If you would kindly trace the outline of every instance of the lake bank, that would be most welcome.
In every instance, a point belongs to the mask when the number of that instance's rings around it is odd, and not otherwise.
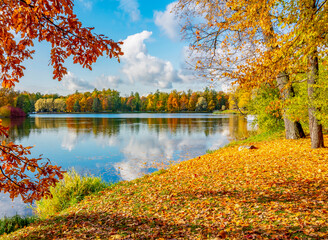
[[[211,154],[207,154],[175,165],[168,169],[150,174],[132,181],[123,181],[96,195],[89,197],[80,203],[48,219],[32,225],[8,236],[7,239],[74,238],[93,239],[128,239],[159,238],[168,239],[175,238],[204,239],[225,238],[247,239],[324,238],[328,236],[328,197],[326,193],[328,186],[326,179],[328,175],[328,149],[310,149],[310,138],[297,140],[288,140],[280,139],[254,143],[255,149],[244,149],[240,151],[238,145],[225,147]],[[328,141],[326,134],[324,141]]]
[[[155,171],[163,166],[193,158],[205,154],[208,149],[213,150],[221,147],[236,139],[247,137],[249,123],[246,118],[236,115],[219,115],[195,113],[189,114],[161,114],[157,113],[145,114],[40,114],[24,119],[7,119],[3,121],[4,125],[10,127],[10,140],[24,146],[35,146],[32,150],[33,157],[37,157],[41,154],[46,158],[50,159],[53,164],[61,166],[65,171],[74,168],[80,175],[89,174],[96,176],[101,176],[104,181],[113,183],[124,180],[132,180]],[[10,217],[16,214],[23,215],[32,214],[18,198],[12,203],[10,198],[0,194],[1,203],[0,208],[0,218],[4,216]]]

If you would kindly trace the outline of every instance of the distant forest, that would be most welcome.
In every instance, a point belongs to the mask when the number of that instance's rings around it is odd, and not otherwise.
[[[57,94],[48,94],[21,92],[2,88],[0,91],[0,116],[10,117],[10,115],[18,116],[34,112],[124,112],[211,112],[215,110],[224,110],[229,108],[229,95],[221,91],[220,92],[207,88],[203,91],[193,92],[191,89],[186,92],[174,90],[169,93],[157,91],[146,96],[140,96],[138,92],[131,92],[130,96],[121,96],[117,90],[107,89],[100,90],[94,89],[94,91],[81,93],[77,91],[73,94],[66,96],[61,96]]]

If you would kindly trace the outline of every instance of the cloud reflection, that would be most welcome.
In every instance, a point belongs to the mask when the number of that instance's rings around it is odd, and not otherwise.
[[[28,206],[19,198],[15,198],[14,201],[11,200],[9,196],[9,194],[0,193],[0,217],[4,216],[9,217],[16,215],[16,214],[24,216],[33,214],[32,213],[32,209],[26,207]]]
[[[67,134],[64,135],[61,146],[62,146],[62,148],[66,150],[71,151],[73,150],[75,146],[81,139],[78,139],[78,134],[76,132],[72,131],[68,131]]]

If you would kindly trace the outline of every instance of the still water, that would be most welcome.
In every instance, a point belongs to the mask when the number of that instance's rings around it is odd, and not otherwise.
[[[32,150],[32,156],[36,157],[43,153],[43,158],[49,158],[53,164],[59,165],[65,170],[72,168],[82,174],[88,173],[97,176],[101,176],[104,181],[117,182],[123,180],[131,180],[157,170],[166,166],[204,154],[209,150],[218,149],[233,140],[244,138],[248,136],[248,132],[251,128],[250,123],[245,117],[237,115],[191,114],[143,114],[37,114],[25,119],[7,120],[2,121],[4,125],[10,126],[10,140],[25,146],[35,146]],[[13,203],[5,194],[0,194],[0,217],[18,214],[27,215],[33,213],[17,198]]]

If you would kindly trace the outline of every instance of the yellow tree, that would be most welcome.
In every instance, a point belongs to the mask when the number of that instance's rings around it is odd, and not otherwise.
[[[70,0],[1,0],[0,3],[0,69],[1,73],[0,78],[3,87],[9,88],[15,85],[24,74],[25,67],[23,65],[24,61],[32,58],[34,41],[44,41],[50,43],[51,47],[50,58],[50,63],[53,68],[53,78],[61,80],[67,72],[64,62],[68,57],[72,57],[74,63],[78,63],[86,68],[91,69],[91,64],[95,62],[97,58],[105,54],[110,58],[114,57],[118,59],[122,53],[118,42],[116,42],[104,36],[93,33],[93,28],[82,27],[82,25],[73,11],[73,2]],[[30,158],[26,157],[30,154],[30,147],[25,147],[9,142],[3,141],[0,145],[0,191],[9,192],[12,199],[20,194],[24,202],[31,202],[40,198],[45,195],[49,195],[49,187],[55,184],[58,177],[61,178],[63,171],[59,167],[51,165],[48,161],[43,160],[40,158]],[[0,120],[0,135],[8,137],[8,129],[2,126]],[[24,173],[27,171],[34,173],[34,177],[30,174]]]
[[[192,41],[191,49],[197,52],[196,68],[204,70],[218,78],[226,78],[235,80],[243,88],[259,87],[263,84],[275,84],[281,93],[281,99],[285,100],[293,96],[292,82],[298,72],[307,71],[309,75],[308,79],[315,79],[318,74],[315,58],[319,50],[326,54],[327,26],[327,10],[326,1],[286,1],[272,0],[248,1],[244,0],[238,1],[234,0],[222,1],[213,0],[207,1],[179,0],[178,8],[187,19],[184,30]],[[311,140],[313,148],[323,146],[322,132],[319,123],[315,124],[315,110],[311,105],[311,84],[309,84],[309,94],[310,104],[309,108]],[[297,132],[301,124],[289,121],[288,116],[284,115],[286,138],[296,138],[301,136],[303,132]],[[193,16],[198,16],[196,24],[190,22]],[[307,70],[306,66],[313,66]]]
[[[181,96],[179,101],[180,111],[187,111],[188,109],[189,98],[188,97],[186,93],[184,91]]]
[[[290,61],[289,65],[292,64],[295,69],[302,70],[307,73],[306,82],[307,80],[309,125],[311,140],[311,144],[312,148],[324,147],[322,126],[316,116],[320,110],[314,103],[315,99],[320,93],[318,90],[317,85],[319,78],[319,59],[327,57],[328,51],[328,13],[328,8],[327,1],[323,0],[296,0],[288,2],[288,6],[282,10],[281,15],[284,16],[281,23],[289,27],[287,33],[281,35],[275,44],[281,46],[280,51],[275,51],[275,58],[278,59],[284,58]],[[328,68],[328,63],[323,61],[322,67]],[[321,104],[326,105],[327,101]]]
[[[173,90],[169,95],[167,102],[167,111],[172,112],[178,112],[180,110],[179,101],[179,93],[175,90]]]

